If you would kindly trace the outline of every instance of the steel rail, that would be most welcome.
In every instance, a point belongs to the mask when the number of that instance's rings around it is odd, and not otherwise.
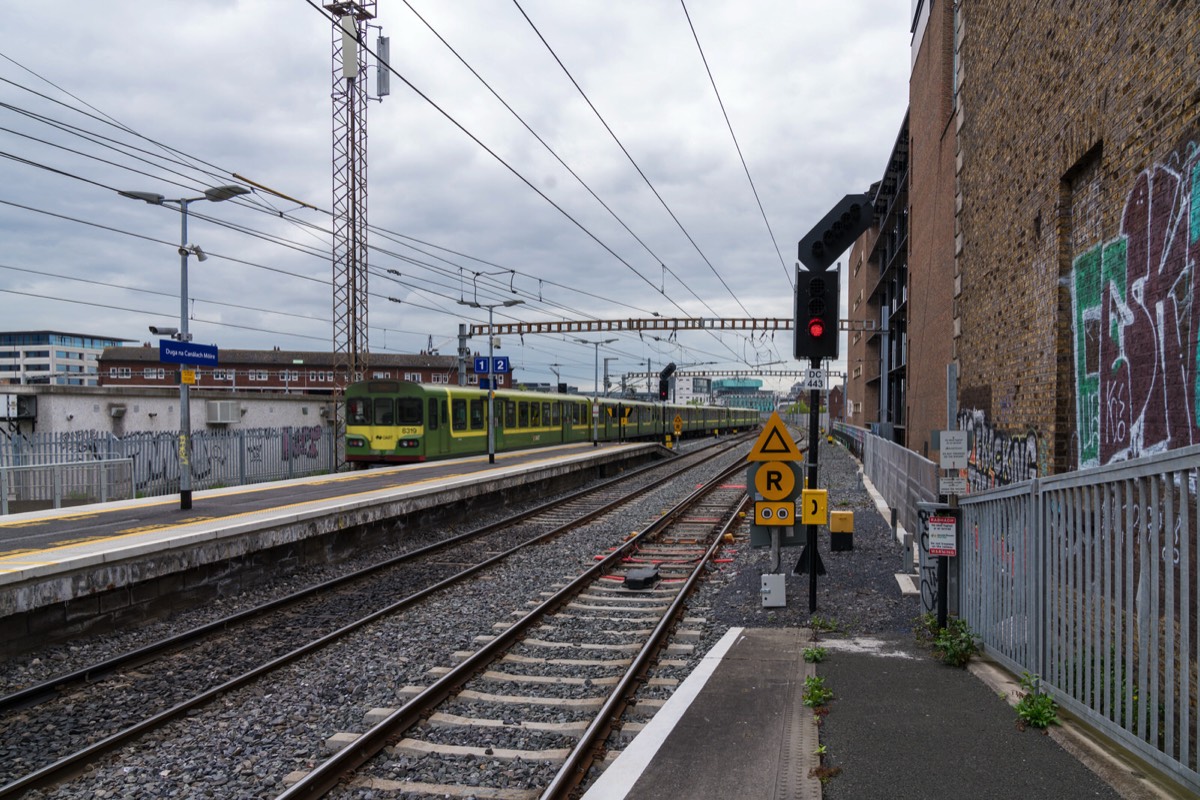
[[[636,683],[641,680],[664,643],[670,630],[685,610],[685,604],[705,567],[714,557],[722,545],[724,537],[737,519],[737,512],[745,508],[749,496],[744,494],[732,512],[724,522],[703,556],[695,565],[686,581],[642,648],[568,756],[553,780],[540,796],[540,800],[565,800],[584,779],[599,749],[607,739],[616,721],[620,719],[629,700],[637,689]],[[740,462],[728,473],[732,475],[744,467]]]
[[[523,617],[396,710],[318,766],[278,796],[276,800],[322,797],[340,784],[344,778],[372,759],[397,736],[423,719],[428,713],[520,640],[523,635],[549,615],[565,604],[618,563],[646,539],[669,526],[698,500],[720,487],[722,481],[744,469],[744,461],[738,460],[729,468],[690,494],[656,520],[578,576]]]
[[[0,800],[20,796],[28,791],[53,785],[88,762],[114,750],[143,734],[182,716],[190,711],[322,648],[368,624],[414,605],[424,599],[510,557],[525,548],[554,537],[627,501],[631,497],[679,475],[674,473],[629,495],[625,495],[564,524],[555,527],[391,604],[343,626],[170,708],[164,710],[0,787]],[[727,448],[700,461],[696,466],[727,452]],[[593,490],[609,486],[617,479]],[[557,503],[551,502],[543,507],[553,507]],[[667,520],[665,515],[659,522]]]
[[[339,576],[163,639],[68,673],[61,674],[0,697],[0,713],[38,704],[61,694],[71,686],[101,679],[121,669],[144,664],[161,654],[240,624],[343,586],[406,562],[502,529],[561,506],[603,491],[615,485],[664,466],[662,461],[641,467],[593,486],[582,489],[552,501],[548,501],[504,519],[405,553],[370,566]],[[727,447],[707,456],[700,463],[718,457]],[[669,474],[653,486],[670,479]],[[580,522],[586,521],[591,517],[581,517]]]

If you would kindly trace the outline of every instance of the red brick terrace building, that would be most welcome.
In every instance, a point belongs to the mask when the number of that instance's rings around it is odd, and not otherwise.
[[[311,394],[332,394],[335,384],[335,355],[330,352],[220,349],[218,366],[197,368],[195,388],[210,390],[218,389]],[[98,363],[99,385],[111,387],[173,387],[179,384],[179,365],[160,361],[158,348],[147,344],[140,347],[109,347],[104,349]],[[458,365],[456,356],[387,354],[371,353],[366,379],[392,379],[426,383],[458,384]],[[512,376],[497,375],[498,388],[508,388]],[[467,376],[467,385],[478,385],[478,376],[470,370]]]

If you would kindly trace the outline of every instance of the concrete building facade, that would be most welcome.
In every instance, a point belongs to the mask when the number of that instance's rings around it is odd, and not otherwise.
[[[98,361],[105,348],[121,345],[125,340],[86,334],[47,330],[0,332],[0,385],[44,385],[95,386],[99,384]]]

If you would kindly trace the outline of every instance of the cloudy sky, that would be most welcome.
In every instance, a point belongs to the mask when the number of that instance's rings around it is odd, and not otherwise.
[[[496,322],[674,317],[792,317],[796,242],[845,193],[864,191],[880,177],[906,107],[909,55],[909,0],[640,0],[379,0],[375,21],[391,39],[391,94],[368,109],[369,348],[376,352],[456,351],[459,322],[486,322],[486,313],[458,304],[521,299],[524,305],[496,311]],[[231,202],[192,204],[188,237],[211,257],[190,267],[190,324],[196,341],[231,348],[330,349],[332,340],[331,231],[332,188],[331,25],[317,0],[164,0],[155,2],[65,0],[52,6],[9,4],[0,50],[0,330],[55,330],[149,342],[147,326],[179,324],[179,212],[120,197],[119,189],[189,198],[241,176],[308,206],[260,190]],[[795,369],[790,335],[687,332],[672,338],[625,333],[598,351],[614,375],[677,364]],[[563,335],[503,339],[519,379],[592,386],[596,349]]]

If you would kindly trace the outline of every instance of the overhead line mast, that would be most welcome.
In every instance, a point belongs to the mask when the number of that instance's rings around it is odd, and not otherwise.
[[[333,281],[333,345],[335,365],[335,407],[341,417],[341,396],[346,384],[366,371],[368,346],[367,131],[366,48],[360,45],[365,39],[367,22],[375,17],[376,0],[357,2],[329,2],[323,6],[338,21],[332,31],[332,88],[333,134],[332,139],[333,213],[332,273]]]

